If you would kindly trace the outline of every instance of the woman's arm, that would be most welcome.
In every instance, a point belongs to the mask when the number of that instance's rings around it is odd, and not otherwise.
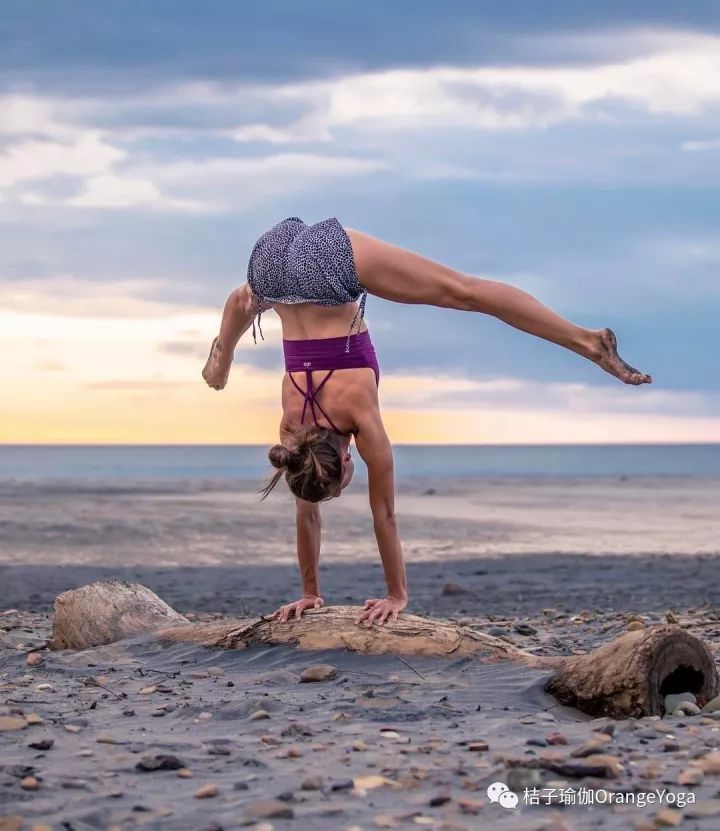
[[[375,405],[361,408],[363,415],[358,422],[358,431],[356,437],[356,446],[368,469],[370,506],[372,511],[375,533],[389,595],[382,599],[371,599],[366,601],[363,613],[358,619],[358,623],[366,620],[369,626],[376,621],[381,625],[389,618],[394,621],[407,604],[407,582],[404,558],[395,515],[394,498],[394,465],[391,445],[380,416],[379,408]]]
[[[319,505],[296,498],[297,551],[303,594],[300,600],[280,607],[272,616],[285,623],[292,615],[298,621],[304,611],[309,608],[320,608],[325,603],[319,593],[318,569],[321,540],[321,514]]]

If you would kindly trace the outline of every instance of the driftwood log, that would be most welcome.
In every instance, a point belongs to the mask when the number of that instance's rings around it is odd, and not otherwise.
[[[718,694],[718,673],[711,653],[703,642],[678,626],[667,625],[628,632],[586,655],[567,658],[557,673],[547,684],[546,690],[565,703],[592,715],[620,717],[662,714],[664,695],[693,691],[700,707]]]
[[[509,659],[556,672],[545,688],[564,703],[596,716],[624,717],[662,714],[663,696],[675,692],[693,691],[701,704],[718,694],[718,675],[712,656],[705,644],[678,626],[660,626],[627,632],[589,654],[569,657],[540,657],[521,650],[506,641],[444,621],[403,614],[397,622],[371,628],[355,625],[358,607],[340,606],[307,611],[300,621],[282,624],[266,618],[228,619],[206,623],[191,623],[143,585],[108,579],[62,593],[55,599],[51,643],[52,649],[82,649],[107,644],[143,633],[168,642],[192,642],[200,646],[239,650],[258,643],[294,645],[306,650],[339,648],[369,654],[472,656],[485,663]]]

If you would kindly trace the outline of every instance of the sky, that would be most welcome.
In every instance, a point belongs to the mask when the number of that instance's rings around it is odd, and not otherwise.
[[[227,390],[211,392],[199,377],[228,292],[245,281],[248,255],[257,236],[286,216],[313,222],[330,217],[465,272],[521,286],[579,325],[616,330],[624,357],[656,379],[652,387],[627,388],[587,361],[484,316],[368,299],[367,320],[382,365],[381,404],[389,434],[396,443],[720,442],[718,318],[720,313],[720,14],[716,2],[473,2],[422,0],[306,1],[158,0],[66,0],[61,4],[2,0],[0,21],[0,443],[261,443],[277,440],[282,359],[278,320],[268,313],[264,343],[241,340]]]

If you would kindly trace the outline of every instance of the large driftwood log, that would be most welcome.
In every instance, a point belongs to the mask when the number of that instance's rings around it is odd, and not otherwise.
[[[690,691],[695,694],[701,706],[718,694],[718,674],[712,655],[704,643],[678,626],[657,626],[626,633],[586,655],[567,658],[558,672],[547,684],[546,690],[564,702],[592,715],[618,717],[658,715],[663,714],[663,699],[666,694]]]
[[[436,655],[471,656],[486,663],[498,660],[517,660],[531,666],[558,670],[545,687],[562,702],[591,714],[619,717],[661,714],[663,697],[671,692],[693,691],[701,703],[718,694],[718,674],[709,650],[702,642],[678,626],[660,626],[626,633],[587,655],[569,657],[539,657],[524,651],[503,640],[443,621],[403,614],[398,621],[380,628],[358,626],[354,623],[360,609],[346,606],[307,611],[301,620],[282,624],[266,618],[225,619],[208,623],[191,623],[144,586],[113,580],[94,583],[59,595],[55,602],[51,646],[56,649],[80,649],[106,644],[145,632],[158,639],[173,642],[191,642],[201,646],[239,650],[257,643],[294,645],[304,650],[342,648],[365,654]]]
[[[58,595],[54,601],[51,645],[52,649],[81,649],[111,643],[145,631],[156,630],[163,626],[189,624],[186,618],[173,609],[148,588],[140,584],[117,580],[98,581]]]
[[[348,606],[327,607],[305,612],[301,620],[282,623],[265,618],[229,619],[207,623],[191,623],[143,585],[108,579],[62,593],[55,599],[51,643],[52,649],[82,649],[110,643],[144,632],[150,632],[160,640],[192,642],[202,646],[240,650],[254,643],[294,645],[302,649],[319,649],[344,648],[364,654],[379,654],[479,656],[485,661],[504,659],[522,660],[530,664],[544,664],[544,660],[522,651],[506,641],[440,620],[432,620],[405,613],[391,625],[370,628],[354,624],[361,609]]]

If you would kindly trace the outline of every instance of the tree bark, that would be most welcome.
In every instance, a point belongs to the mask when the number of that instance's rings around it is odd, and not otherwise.
[[[257,643],[294,645],[301,649],[346,649],[369,655],[390,653],[399,655],[472,656],[484,663],[502,660],[519,661],[533,667],[558,670],[545,687],[562,702],[592,715],[623,717],[662,714],[663,697],[669,693],[692,691],[701,704],[718,694],[718,674],[709,650],[702,642],[678,626],[660,626],[625,633],[585,656],[538,656],[522,650],[505,641],[449,622],[404,614],[395,623],[370,628],[354,624],[360,609],[351,606],[327,607],[306,612],[300,620],[283,624],[267,618],[225,619],[208,623],[191,623],[143,585],[109,579],[60,594],[55,601],[51,645],[55,649],[81,649],[110,643],[145,632],[162,641],[195,643],[199,646],[228,649],[243,649]]]
[[[700,706],[718,694],[718,674],[712,655],[704,643],[680,627],[667,625],[628,632],[586,655],[567,658],[563,665],[546,686],[546,690],[564,703],[595,716],[628,717],[633,716],[662,715],[664,695],[688,691],[695,694]]]

